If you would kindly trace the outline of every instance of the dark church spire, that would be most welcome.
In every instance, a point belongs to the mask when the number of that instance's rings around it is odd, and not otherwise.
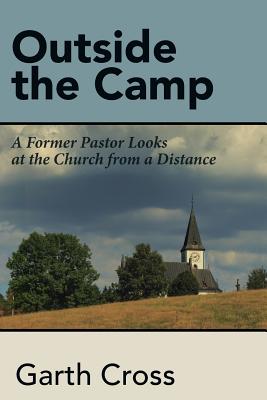
[[[192,202],[191,211],[186,234],[183,246],[181,250],[181,251],[188,250],[205,250],[202,244],[200,234],[198,228],[195,214],[194,209],[194,205],[193,194],[192,196]]]

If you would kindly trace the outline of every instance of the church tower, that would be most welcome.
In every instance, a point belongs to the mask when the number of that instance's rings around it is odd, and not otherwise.
[[[181,261],[188,263],[192,266],[193,269],[205,269],[205,249],[203,246],[198,228],[192,200],[192,206],[188,224],[185,238],[183,246],[181,250]]]

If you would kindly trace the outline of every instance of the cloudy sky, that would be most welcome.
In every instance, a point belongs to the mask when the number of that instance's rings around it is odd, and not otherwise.
[[[241,286],[245,285],[248,272],[253,268],[267,265],[267,127],[262,126],[101,126],[0,126],[0,184],[1,188],[0,205],[0,292],[5,293],[10,275],[5,266],[7,259],[17,248],[20,242],[34,230],[41,232],[66,232],[75,234],[90,247],[93,253],[93,264],[101,275],[98,283],[99,287],[116,280],[116,270],[122,254],[131,255],[136,244],[146,242],[161,253],[166,261],[180,260],[180,250],[182,246],[191,206],[191,195],[194,194],[196,214],[203,243],[206,248],[206,260],[223,290],[233,290],[236,278],[240,278]],[[54,165],[54,156],[62,151],[74,156],[94,156],[97,151],[105,158],[113,151],[118,156],[140,156],[140,166],[115,165],[105,170],[104,165],[58,166]],[[24,148],[29,138],[34,136],[40,139],[77,139],[77,145],[73,150],[45,149],[11,149],[12,144],[18,135]],[[159,151],[168,154],[194,156],[217,156],[217,163],[213,166],[155,165]],[[82,136],[94,139],[125,139],[122,149],[79,149]],[[153,140],[156,136],[169,141],[166,149],[143,149],[135,150],[126,148],[131,135],[136,140]],[[48,166],[12,165],[12,158],[24,154],[26,162],[31,154],[35,153],[52,158]],[[144,166],[142,160],[151,154],[154,164]]]

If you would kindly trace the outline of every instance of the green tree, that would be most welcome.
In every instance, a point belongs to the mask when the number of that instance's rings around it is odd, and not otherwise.
[[[193,272],[187,271],[185,271],[181,273],[171,282],[168,292],[169,297],[170,296],[174,296],[189,295],[198,294],[199,288],[198,282],[192,273]]]
[[[122,300],[132,300],[157,296],[166,292],[167,284],[165,277],[165,268],[160,254],[155,251],[152,251],[150,245],[144,243],[136,245],[134,253],[132,257],[127,257],[125,263],[118,268],[117,272],[119,280],[119,291]]]
[[[0,294],[0,312],[2,312],[6,313],[8,309],[8,305],[7,301],[1,293]]]
[[[111,303],[120,301],[119,286],[117,283],[110,283],[112,284],[108,287],[105,286],[102,292],[102,302],[105,303]]]
[[[34,232],[28,238],[23,240],[18,249],[7,262],[7,266],[11,271],[11,278],[9,284],[9,290],[12,294],[15,309],[25,312],[73,307],[84,305],[93,304],[99,301],[100,294],[98,288],[93,284],[98,278],[98,274],[93,267],[91,263],[91,252],[89,248],[86,244],[81,244],[78,238],[69,234],[57,233],[49,233],[41,234]]]
[[[247,285],[247,289],[259,289],[266,288],[267,286],[267,272],[263,267],[252,270],[249,274],[248,277]]]

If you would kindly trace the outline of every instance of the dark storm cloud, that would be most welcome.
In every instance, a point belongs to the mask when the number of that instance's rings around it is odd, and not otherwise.
[[[135,210],[152,207],[189,210],[192,191],[195,196],[195,207],[199,211],[203,235],[214,237],[220,237],[229,235],[242,229],[267,229],[263,222],[263,218],[267,213],[267,208],[262,187],[263,183],[260,179],[249,183],[244,179],[238,181],[234,180],[224,180],[205,176],[196,178],[193,172],[188,169],[171,174],[166,171],[159,171],[153,175],[144,170],[140,171],[132,169],[131,175],[120,171],[87,176],[86,174],[25,181],[2,185],[2,195],[0,201],[0,216],[2,220],[6,218],[12,223],[28,229],[34,226],[39,225],[47,229],[53,228],[56,224],[59,229],[70,226],[78,226],[83,229],[108,234],[124,234],[139,230],[152,231],[156,228],[157,221],[151,220],[149,227],[146,220],[136,220],[127,214]],[[158,226],[162,230],[172,232],[178,229],[178,233],[182,233],[184,226],[174,227],[172,223],[168,226]],[[243,191],[254,193],[258,190],[258,198],[256,202],[242,197]]]

